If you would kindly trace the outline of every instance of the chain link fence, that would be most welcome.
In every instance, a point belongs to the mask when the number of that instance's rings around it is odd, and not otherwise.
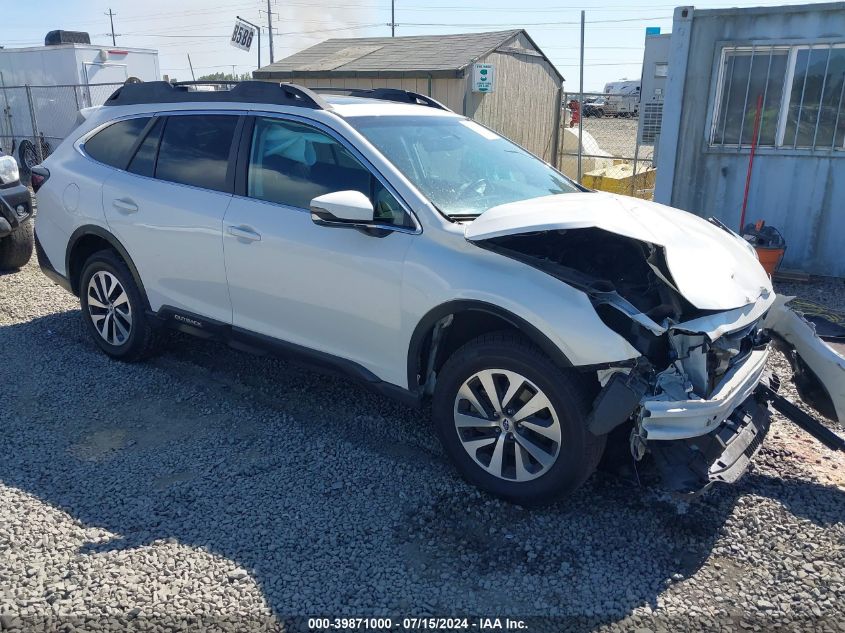
[[[0,150],[16,158],[24,174],[28,174],[31,167],[44,159],[78,125],[78,112],[83,108],[100,105],[123,83],[110,83],[106,84],[37,86],[0,86]]]
[[[584,102],[582,107],[579,93],[565,93],[563,124],[560,136],[559,167],[565,174],[591,188],[652,200],[656,176],[655,153],[662,117],[662,102],[640,103],[639,92],[631,93],[584,93]],[[582,139],[579,144],[579,117],[583,118]],[[580,179],[578,169],[579,159],[581,166]]]

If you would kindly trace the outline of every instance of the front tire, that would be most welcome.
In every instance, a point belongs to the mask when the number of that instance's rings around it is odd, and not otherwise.
[[[100,349],[113,358],[129,362],[140,360],[148,356],[155,347],[155,332],[146,313],[146,303],[126,264],[112,251],[105,250],[95,253],[85,263],[79,285],[82,316],[87,329]]]
[[[13,270],[18,269],[27,264],[31,257],[34,244],[34,236],[32,220],[28,218],[10,234],[0,240],[0,270]]]
[[[464,478],[481,489],[516,503],[533,506],[549,503],[576,490],[595,470],[604,449],[605,437],[593,435],[587,428],[586,420],[593,394],[590,384],[574,371],[562,370],[537,348],[520,336],[509,332],[482,335],[463,346],[444,365],[437,380],[433,404],[434,423],[444,449]]]

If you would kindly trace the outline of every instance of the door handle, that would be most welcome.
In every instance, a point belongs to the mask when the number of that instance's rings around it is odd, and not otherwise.
[[[126,214],[136,213],[139,209],[138,205],[135,202],[128,198],[114,199],[111,205],[120,212]]]
[[[228,229],[229,234],[239,239],[249,241],[261,241],[261,235],[250,228],[245,226],[229,226]]]

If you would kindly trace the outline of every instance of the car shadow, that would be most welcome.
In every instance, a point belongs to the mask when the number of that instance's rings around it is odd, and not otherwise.
[[[795,478],[781,478],[755,467],[736,485],[716,488],[692,502],[680,502],[655,488],[600,472],[572,497],[547,508],[528,510],[483,495],[460,481],[437,447],[425,411],[413,411],[366,392],[342,378],[325,377],[279,359],[250,356],[215,343],[174,336],[167,339],[164,353],[145,364],[125,365],[100,355],[81,327],[78,311],[68,311],[0,328],[4,373],[15,377],[16,388],[5,393],[0,418],[0,481],[65,512],[82,526],[105,529],[116,537],[81,542],[79,557],[106,555],[168,541],[209,552],[247,570],[274,614],[281,618],[329,614],[408,616],[462,614],[538,617],[552,630],[589,628],[625,619],[636,608],[658,608],[660,594],[718,560],[725,571],[712,584],[740,583],[746,561],[731,553],[736,538],[748,538],[748,528],[736,528],[737,517],[756,504],[767,504],[770,514],[791,514],[821,529],[842,522],[845,511],[844,491]],[[225,576],[215,580],[223,586],[234,582]]]

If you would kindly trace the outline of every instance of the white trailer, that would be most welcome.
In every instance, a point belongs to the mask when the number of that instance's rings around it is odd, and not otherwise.
[[[51,151],[76,125],[78,111],[83,108],[102,104],[115,89],[128,80],[155,81],[161,77],[157,50],[75,43],[61,43],[35,47],[0,49],[0,149],[16,157],[25,171]]]
[[[620,80],[622,81],[610,82],[605,85],[604,91],[606,94],[606,113],[618,116],[637,116],[639,112],[640,97],[641,91],[641,80]]]
[[[157,50],[86,44],[66,43],[48,46],[0,49],[0,68],[5,86],[41,85],[86,85],[100,83],[122,83],[133,76],[143,81],[154,81],[161,78]]]

